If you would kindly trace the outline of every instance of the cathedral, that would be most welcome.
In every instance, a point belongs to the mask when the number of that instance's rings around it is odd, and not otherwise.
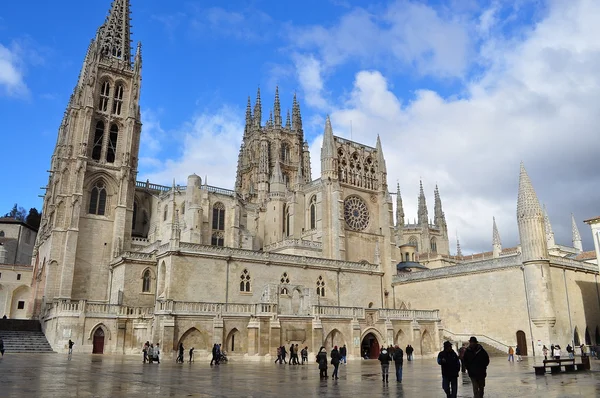
[[[518,343],[536,355],[539,344],[567,344],[579,332],[587,341],[600,343],[600,299],[596,294],[598,266],[594,259],[582,260],[581,238],[573,248],[557,245],[526,171],[521,167],[517,212],[521,245],[504,250],[494,222],[492,252],[469,256],[450,255],[446,220],[437,186],[434,193],[434,215],[430,220],[422,184],[418,201],[418,216],[411,224],[404,213],[400,189],[389,191],[385,158],[379,135],[368,145],[335,136],[329,118],[325,121],[320,176],[312,176],[310,153],[304,135],[300,105],[296,95],[284,121],[277,89],[268,118],[264,117],[260,89],[253,104],[249,97],[233,190],[209,185],[194,173],[188,177],[187,184],[166,186],[136,180],[140,141],[143,137],[139,103],[142,77],[142,46],[138,43],[133,58],[130,43],[129,0],[113,0],[108,16],[87,49],[83,66],[59,128],[32,263],[34,268],[28,316],[39,320],[51,346],[63,352],[69,339],[80,352],[138,354],[145,341],[159,342],[168,355],[181,343],[206,356],[214,343],[221,343],[231,357],[260,360],[274,356],[279,345],[300,344],[314,354],[320,346],[347,345],[349,358],[376,357],[380,346],[412,344],[418,357],[437,353],[444,338],[460,343],[472,335],[501,351]]]

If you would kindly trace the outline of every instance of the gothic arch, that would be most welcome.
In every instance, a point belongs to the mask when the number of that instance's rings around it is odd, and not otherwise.
[[[13,290],[11,300],[11,306],[9,310],[10,311],[9,315],[11,319],[24,319],[16,315],[20,312],[23,313],[23,311],[26,311],[29,298],[30,297],[29,286],[25,285],[21,285]],[[18,309],[18,301],[24,301],[25,305],[23,309]]]
[[[580,337],[578,329],[578,327],[576,326],[573,333],[573,338],[574,344],[575,346],[579,346],[581,344]]]
[[[140,277],[141,282],[142,280],[142,291],[148,293],[154,292],[155,291],[156,283],[156,276],[154,272],[150,267],[147,267],[142,270]],[[146,291],[143,289],[145,276],[148,271],[150,278],[150,283],[149,290]]]
[[[365,336],[369,334],[369,333],[373,334],[380,343],[380,346],[383,346],[385,343],[384,337],[380,332],[379,330],[373,327],[369,327],[367,328],[361,332],[361,342],[365,337]]]
[[[327,335],[324,340],[322,345],[326,348],[327,352],[329,352],[335,346],[341,347],[345,344],[347,344],[346,339],[342,332],[340,332],[337,328],[333,328]]]
[[[395,344],[399,345],[400,348],[405,349],[402,347],[405,347],[410,342],[409,337],[402,329],[399,329],[395,336]]]
[[[107,195],[111,196],[117,192],[117,188],[118,184],[112,175],[103,170],[99,170],[88,176],[84,185],[86,193],[90,191],[98,181],[104,181],[107,191]]]
[[[95,333],[98,328],[102,329],[103,333],[104,331],[104,336],[109,340],[111,340],[111,335],[110,330],[104,323],[100,322],[98,322],[90,329],[88,337],[88,340],[93,340],[94,333]]]
[[[193,347],[197,350],[209,350],[208,337],[208,333],[195,327],[192,327],[183,333],[177,343],[175,349],[179,346],[180,342],[184,347],[184,349],[188,350]]]
[[[589,329],[590,328],[586,327],[584,336],[585,342],[586,345],[590,345],[592,344],[591,339],[590,332],[589,334]]]
[[[227,353],[243,353],[244,351],[243,337],[237,328],[233,328],[228,334],[226,339],[226,343],[224,348]]]
[[[421,349],[421,355],[424,355],[433,353],[435,348],[434,344],[433,339],[430,333],[426,328],[423,333],[422,332],[420,341]]]

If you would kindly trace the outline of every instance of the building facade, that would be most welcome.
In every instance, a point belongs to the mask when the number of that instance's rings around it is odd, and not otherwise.
[[[234,190],[211,186],[193,173],[184,185],[164,186],[136,180],[141,128],[139,103],[142,63],[140,43],[131,61],[128,0],[114,0],[107,18],[90,45],[80,75],[58,133],[35,251],[30,315],[40,319],[51,346],[61,351],[70,338],[84,352],[138,353],[145,340],[159,342],[167,354],[181,343],[207,356],[213,343],[222,343],[231,356],[260,359],[273,355],[280,345],[299,344],[314,352],[321,346],[346,345],[351,358],[375,357],[380,346],[389,344],[414,345],[417,355],[430,355],[438,350],[446,329],[453,327],[454,317],[444,321],[440,316],[449,304],[431,299],[426,284],[438,280],[433,276],[417,282],[409,278],[438,270],[398,273],[398,263],[426,258],[430,268],[456,268],[469,261],[449,255],[448,231],[439,192],[436,186],[433,221],[429,217],[422,185],[417,220],[412,224],[405,219],[399,187],[396,214],[388,187],[386,163],[379,136],[372,147],[336,136],[327,117],[320,157],[322,174],[313,180],[307,143],[304,138],[300,105],[295,96],[284,122],[277,89],[269,119],[263,123],[262,102],[259,90],[253,107],[249,98]],[[551,339],[559,312],[543,302],[552,298],[546,279],[538,280],[538,270],[552,268],[547,246],[537,246],[540,230],[545,233],[544,218],[539,226],[537,209],[528,208],[523,217],[522,238],[531,254],[519,258],[529,277],[529,289],[536,316],[530,321],[543,323],[540,338]],[[473,335],[484,331],[473,322]]]

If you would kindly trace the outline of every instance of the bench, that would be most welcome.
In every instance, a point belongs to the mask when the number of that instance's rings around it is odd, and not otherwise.
[[[575,358],[572,359],[552,359],[544,360],[542,366],[534,366],[535,374],[538,375],[544,375],[546,372],[546,368],[550,368],[551,374],[560,373],[563,366],[567,372],[572,371],[579,370],[585,370],[585,365],[582,363],[575,364]]]

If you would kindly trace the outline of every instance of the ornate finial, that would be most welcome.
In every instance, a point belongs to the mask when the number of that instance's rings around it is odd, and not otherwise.
[[[273,117],[273,113],[271,109],[269,112],[269,115],[268,124],[271,128],[273,126],[274,122]]]
[[[285,127],[287,129],[291,129],[291,124],[290,113],[289,108],[287,111]]]
[[[281,112],[279,94],[278,90],[278,86],[276,86],[275,94],[274,109],[274,125],[277,127],[281,127]]]
[[[501,246],[501,241],[499,233],[495,219],[495,217],[493,217],[493,246]]]
[[[101,56],[105,57],[114,58],[125,61],[129,66],[131,62],[131,56],[130,23],[129,0],[113,0],[111,8],[105,22],[99,30],[98,35],[99,43],[101,51]]]
[[[258,87],[257,91],[257,95],[254,110],[253,121],[255,126],[260,127],[262,122],[262,108],[260,94],[260,87]]]
[[[402,227],[404,226],[404,221],[405,213],[404,215],[403,205],[399,183],[397,183],[397,194],[396,215],[396,219],[397,227],[401,228]]]
[[[458,232],[457,234],[457,239],[456,237],[457,245],[457,257],[461,257],[463,256],[461,247],[458,235]]]
[[[422,182],[422,180],[420,180],[420,192],[418,200],[418,223],[422,225],[424,225],[428,224],[428,212],[426,203],[426,199],[424,193]]]
[[[577,225],[574,215],[571,212],[572,232],[572,237],[573,247],[577,249],[579,252],[583,251],[582,242],[582,241]]]
[[[245,120],[246,118],[245,125],[244,135],[248,135],[250,131],[252,123],[251,102],[250,96],[248,96],[246,111]]]

